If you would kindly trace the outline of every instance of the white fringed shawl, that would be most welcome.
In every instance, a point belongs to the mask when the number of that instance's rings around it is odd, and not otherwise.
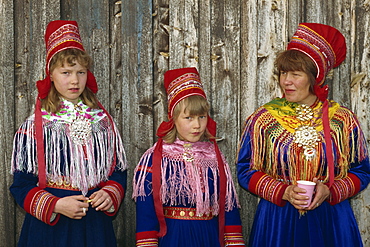
[[[57,181],[61,179],[68,180],[72,186],[81,190],[85,196],[89,188],[97,186],[101,181],[107,181],[111,171],[116,152],[116,164],[118,169],[125,170],[127,167],[124,150],[121,138],[114,125],[114,131],[110,120],[102,110],[89,108],[80,101],[78,105],[82,108],[82,115],[90,120],[91,126],[91,136],[84,145],[73,142],[70,133],[70,126],[74,118],[81,113],[74,109],[74,105],[70,102],[64,100],[61,111],[57,114],[49,114],[43,110],[43,131],[45,147],[46,172],[48,181]],[[38,174],[38,170],[36,150],[34,115],[32,115],[22,124],[15,135],[14,139],[12,161],[12,174],[16,171]]]

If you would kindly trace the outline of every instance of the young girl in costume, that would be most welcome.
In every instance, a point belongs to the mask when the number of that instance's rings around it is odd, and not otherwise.
[[[15,135],[12,162],[12,170],[15,180],[9,189],[19,205],[27,212],[20,237],[18,246],[90,246],[116,246],[115,236],[112,224],[112,216],[116,214],[123,198],[126,186],[126,164],[124,150],[119,133],[111,117],[98,101],[95,95],[98,89],[94,76],[90,71],[91,59],[84,50],[76,21],[51,21],[47,27],[45,35],[46,49],[46,79],[37,82],[38,94],[35,111],[21,126]]]
[[[137,246],[149,246],[172,247],[190,246],[194,247],[209,246],[244,246],[237,197],[229,167],[215,142],[216,124],[208,114],[210,108],[196,68],[183,68],[167,71],[164,76],[164,83],[168,96],[168,111],[169,121],[161,124],[157,132],[158,142],[143,155],[135,170],[133,196],[136,202],[137,234],[136,232]]]

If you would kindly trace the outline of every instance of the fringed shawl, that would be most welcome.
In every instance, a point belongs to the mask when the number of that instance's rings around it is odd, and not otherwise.
[[[61,110],[56,114],[49,114],[43,110],[43,132],[45,147],[46,175],[49,182],[67,181],[72,187],[78,188],[85,196],[89,188],[94,187],[103,181],[107,181],[110,174],[115,169],[114,163],[120,171],[127,169],[124,150],[120,135],[114,131],[117,128],[112,128],[111,122],[102,110],[89,108],[80,101],[78,104],[80,106],[79,111],[75,110],[74,106],[71,102],[65,101],[61,103]],[[19,171],[31,173],[38,175],[38,170],[36,150],[34,115],[31,115],[19,128],[14,138],[14,143],[12,159],[12,173]],[[86,141],[85,145],[79,144],[72,140],[70,127],[76,115],[82,115],[90,121],[91,125],[91,137]],[[115,164],[114,159],[115,157],[117,161]]]
[[[197,215],[212,213],[214,215],[218,215],[219,210],[218,199],[219,194],[218,187],[219,180],[217,160],[214,145],[209,142],[200,142],[192,143],[192,150],[185,150],[183,145],[190,143],[177,140],[172,144],[163,143],[163,150],[161,182],[161,200],[163,204],[175,206],[180,204],[185,205],[189,204],[196,207]],[[151,158],[156,145],[145,152],[135,170],[136,177],[133,181],[133,198],[149,196],[152,192],[152,188],[150,188],[150,193],[146,194],[144,185],[148,175],[151,171]],[[230,170],[224,157],[222,157],[224,161],[227,180],[225,210],[230,211],[239,204],[232,178]],[[187,157],[184,158],[184,152],[186,156],[190,154],[194,159],[193,161],[186,161]],[[211,180],[213,185],[208,184]],[[212,186],[213,190],[209,190]]]
[[[277,98],[261,107],[247,119],[245,130],[243,134],[242,143],[246,140],[248,134],[251,144],[252,151],[251,158],[251,169],[262,171],[275,178],[283,181],[287,183],[294,182],[298,180],[311,180],[315,177],[318,177],[325,182],[328,182],[329,176],[326,162],[325,143],[322,122],[322,102],[318,102],[312,106],[314,114],[313,124],[321,139],[316,147],[316,154],[313,159],[309,160],[304,157],[303,152],[303,148],[298,146],[294,141],[295,128],[299,127],[299,122],[296,117],[295,112],[295,108],[300,104],[288,102],[284,99]],[[335,179],[341,179],[346,177],[351,163],[362,160],[367,156],[366,141],[360,128],[358,120],[352,112],[333,101],[329,101],[329,113],[331,136],[333,146],[335,170]]]

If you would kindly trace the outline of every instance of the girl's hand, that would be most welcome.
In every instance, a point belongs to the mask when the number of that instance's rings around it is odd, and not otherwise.
[[[302,207],[307,205],[307,202],[304,200],[310,199],[307,197],[309,196],[297,194],[300,193],[305,193],[306,191],[305,189],[301,188],[296,185],[289,185],[285,191],[283,196],[283,200],[286,200],[290,202],[295,208],[299,210],[306,209],[305,207]]]
[[[329,197],[330,193],[328,186],[327,186],[321,182],[316,178],[315,177],[312,181],[316,183],[315,191],[312,202],[311,203],[307,210],[312,210],[318,207]]]
[[[54,209],[54,213],[59,213],[64,215],[72,219],[80,219],[85,216],[88,209],[89,205],[86,201],[89,199],[82,195],[77,195],[75,196],[70,196],[64,197],[58,200],[56,204]]]
[[[98,211],[106,211],[110,209],[113,205],[113,204],[112,200],[107,192],[101,189],[101,190],[94,192],[90,197],[92,207],[96,209]]]

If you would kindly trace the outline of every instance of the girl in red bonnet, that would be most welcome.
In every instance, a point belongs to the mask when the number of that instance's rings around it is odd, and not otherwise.
[[[212,120],[208,114],[210,107],[201,83],[198,72],[195,68],[182,68],[167,71],[164,76],[164,83],[168,96],[168,111],[169,121],[161,124],[157,132],[159,138],[156,144],[143,155],[135,170],[133,185],[133,197],[136,201],[136,215],[137,221],[136,238],[137,246],[147,246],[173,247],[190,246],[194,247],[209,246],[244,246],[239,212],[238,208],[239,204],[229,167],[215,142],[216,123]]]
[[[35,111],[21,126],[15,134],[12,161],[12,171],[15,180],[9,189],[16,201],[26,212],[25,218],[18,246],[52,246],[56,247],[77,246],[116,246],[116,240],[112,224],[112,218],[117,212],[124,196],[127,176],[124,148],[119,134],[111,117],[96,98],[98,87],[94,76],[89,70],[92,60],[84,50],[76,21],[58,21],[49,22],[45,34],[46,52],[46,79],[37,82],[38,94]]]

